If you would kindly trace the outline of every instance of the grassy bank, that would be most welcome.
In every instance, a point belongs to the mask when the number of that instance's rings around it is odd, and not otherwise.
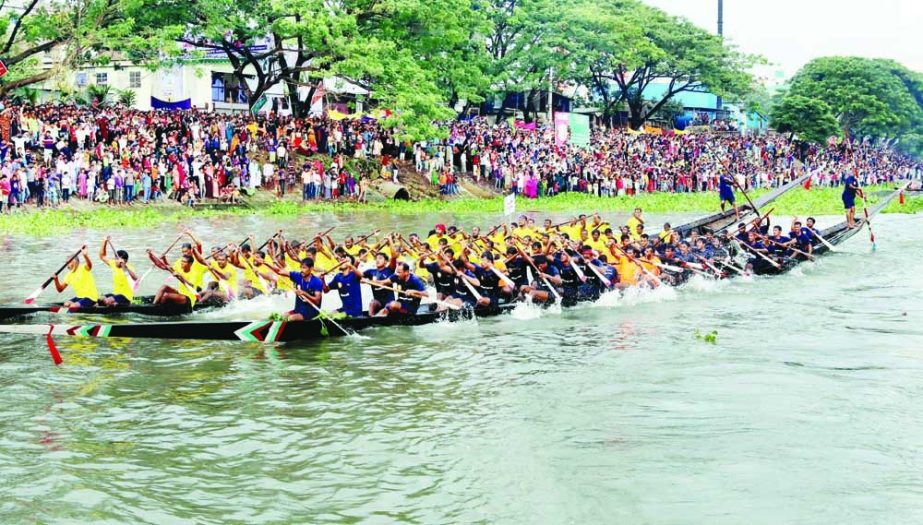
[[[399,214],[451,213],[456,214],[500,214],[503,209],[503,198],[485,199],[464,198],[455,200],[389,201],[365,204],[345,203],[304,203],[292,200],[257,203],[249,208],[205,209],[193,209],[172,204],[161,204],[128,208],[116,208],[85,206],[78,209],[36,210],[0,216],[0,232],[39,235],[45,235],[80,228],[106,229],[145,228],[188,219],[243,215],[292,216],[313,212],[330,212],[357,213],[377,211]],[[697,194],[646,194],[634,197],[599,198],[580,194],[565,194],[552,198],[534,199],[518,199],[517,211],[581,213],[629,212],[635,207],[641,207],[646,214],[687,213],[708,213],[718,210],[717,194],[712,193]],[[843,213],[839,189],[815,188],[809,191],[794,189],[772,204],[776,215],[837,215]],[[894,213],[915,213],[923,211],[923,197],[907,195],[907,203],[902,207],[895,201],[884,211]],[[867,188],[872,202],[877,200],[875,193],[889,188]],[[751,199],[759,196],[761,192],[753,192]],[[739,195],[740,204],[746,201]]]

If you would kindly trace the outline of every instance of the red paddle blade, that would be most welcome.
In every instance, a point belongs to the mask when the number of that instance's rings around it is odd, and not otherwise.
[[[25,304],[32,304],[41,292],[44,289],[40,287],[27,297],[24,301]]]
[[[52,336],[53,326],[54,325],[50,326],[48,334],[46,336],[46,342],[48,346],[48,350],[55,365],[58,366],[62,364],[63,360],[57,348]]]

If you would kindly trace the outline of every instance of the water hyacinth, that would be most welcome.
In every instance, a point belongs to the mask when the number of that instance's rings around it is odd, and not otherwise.
[[[431,199],[416,201],[389,200],[362,204],[351,202],[303,202],[296,200],[259,202],[248,207],[208,208],[191,208],[174,205],[156,205],[148,207],[119,208],[103,207],[74,210],[68,209],[36,210],[0,215],[0,232],[41,236],[84,228],[106,230],[129,228],[148,228],[195,218],[213,218],[248,215],[275,217],[293,217],[312,212],[341,212],[353,214],[382,211],[404,215],[443,213],[462,215],[503,213],[503,197],[489,199],[461,198],[447,200]],[[713,192],[700,193],[658,193],[616,197],[599,197],[578,193],[566,193],[553,197],[534,199],[517,198],[518,211],[571,213],[628,212],[639,206],[647,214],[688,213],[710,213],[718,209],[717,194]],[[839,188],[815,188],[808,190],[794,189],[771,204],[775,215],[839,215],[843,213]],[[896,201],[885,209],[885,213],[916,213],[923,210],[923,197],[909,193],[903,206]],[[871,204],[877,201],[879,192],[892,191],[892,187],[883,185],[864,188]],[[749,192],[753,200],[765,191]],[[738,205],[746,203],[742,194],[738,194]]]

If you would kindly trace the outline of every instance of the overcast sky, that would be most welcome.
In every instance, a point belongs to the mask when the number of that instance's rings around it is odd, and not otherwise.
[[[877,0],[869,1],[849,0],[724,0],[724,32],[726,37],[746,52],[760,54],[778,66],[773,69],[781,69],[789,76],[814,57],[834,55],[854,55],[872,57],[892,58],[912,69],[923,72],[923,44],[920,37],[923,32],[923,0]],[[712,32],[717,32],[717,0],[642,0],[672,14],[684,16],[696,24]]]

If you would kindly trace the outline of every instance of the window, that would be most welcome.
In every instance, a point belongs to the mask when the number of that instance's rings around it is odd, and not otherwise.
[[[131,71],[129,74],[129,87],[133,89],[137,89],[141,87],[141,71]]]
[[[104,72],[102,73],[96,73],[95,77],[96,83],[96,85],[107,85],[108,81],[108,74]]]
[[[247,102],[245,91],[241,86],[238,79],[233,74],[229,73],[212,72],[212,102],[218,102],[244,104]]]
[[[80,72],[76,73],[76,83],[78,87],[85,87],[87,84],[87,74],[84,72]]]

